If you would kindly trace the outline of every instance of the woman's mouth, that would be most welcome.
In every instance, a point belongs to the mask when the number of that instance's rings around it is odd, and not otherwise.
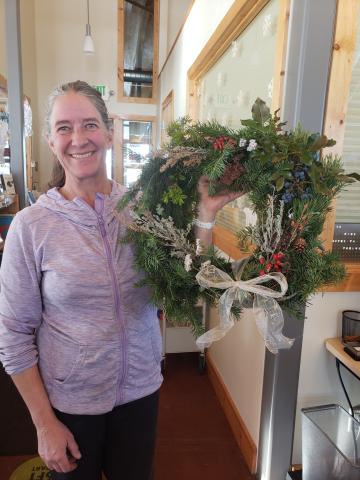
[[[94,154],[94,151],[90,151],[92,152],[80,153],[76,153],[70,154],[68,155],[75,159],[81,159],[89,157]]]

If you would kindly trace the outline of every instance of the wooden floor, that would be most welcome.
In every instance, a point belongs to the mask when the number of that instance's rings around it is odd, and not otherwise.
[[[206,374],[198,375],[198,354],[167,354],[164,376],[165,380],[161,392],[158,431],[158,438],[155,461],[155,480],[254,480],[254,476],[250,475]],[[16,467],[32,456],[21,456],[0,456],[0,480],[7,480]]]
[[[207,375],[198,375],[198,354],[171,354],[166,357],[165,379],[160,398],[160,411],[156,459],[155,480],[251,480],[256,478],[249,473]]]

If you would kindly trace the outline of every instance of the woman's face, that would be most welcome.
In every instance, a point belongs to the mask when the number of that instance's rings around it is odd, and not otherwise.
[[[65,171],[67,181],[71,179],[82,180],[89,178],[100,180],[106,179],[106,173],[105,158],[107,149],[112,145],[112,132],[105,127],[100,114],[88,98],[75,92],[69,92],[55,99],[50,120],[51,131],[48,137],[49,146],[60,162]]]

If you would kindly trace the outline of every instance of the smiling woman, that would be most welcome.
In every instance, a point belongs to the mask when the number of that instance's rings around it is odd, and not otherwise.
[[[106,153],[112,142],[112,128],[105,105],[98,92],[84,82],[78,81],[58,87],[50,97],[46,125],[46,135],[51,149],[56,156],[56,176],[52,179],[53,187],[32,206],[21,211],[14,220],[14,226],[8,234],[1,271],[0,326],[0,355],[5,369],[12,377],[28,408],[37,431],[39,453],[50,470],[52,479],[99,479],[102,469],[109,480],[119,478],[119,467],[125,478],[149,479],[151,473],[157,414],[158,390],[162,381],[160,369],[161,337],[155,308],[150,305],[148,291],[144,288],[133,288],[142,275],[134,271],[132,248],[119,242],[125,231],[128,212],[120,218],[115,214],[115,206],[126,190],[106,177]]]

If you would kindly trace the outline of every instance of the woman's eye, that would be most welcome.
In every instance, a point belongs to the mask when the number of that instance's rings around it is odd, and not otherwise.
[[[99,126],[95,123],[88,123],[84,126],[86,126],[86,129],[91,130],[96,130],[98,127]]]
[[[62,127],[58,127],[57,132],[61,134],[68,133],[70,131],[70,127],[66,126],[60,126]]]

